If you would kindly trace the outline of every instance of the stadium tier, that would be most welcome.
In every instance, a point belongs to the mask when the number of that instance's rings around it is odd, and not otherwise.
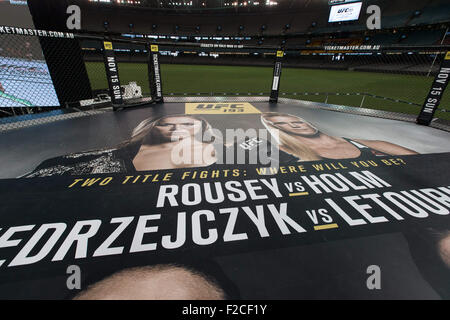
[[[327,1],[307,1],[299,0],[291,7],[272,7],[254,12],[247,10],[226,12],[219,10],[203,14],[197,11],[188,12],[180,21],[179,17],[184,14],[182,9],[173,10],[144,7],[132,7],[114,6],[107,4],[96,4],[101,10],[94,15],[88,13],[98,8],[87,6],[86,1],[80,2],[85,16],[84,30],[103,32],[106,27],[109,32],[123,33],[130,32],[140,34],[175,35],[187,35],[258,36],[262,35],[269,36],[292,35],[300,34],[366,31],[365,24],[344,23],[336,24],[328,23],[329,6]],[[382,9],[382,25],[384,29],[401,28],[410,26],[431,25],[449,22],[450,18],[449,4],[445,1],[401,0],[403,1],[371,1],[370,4],[379,4]],[[234,19],[229,18],[231,13]]]

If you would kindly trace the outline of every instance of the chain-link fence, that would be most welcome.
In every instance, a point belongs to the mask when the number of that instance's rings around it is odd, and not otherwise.
[[[0,117],[38,113],[63,108],[84,99],[94,98],[99,94],[109,94],[108,84],[103,53],[103,39],[98,37],[83,36],[79,35],[74,39],[60,38],[49,38],[32,36],[0,34]],[[141,88],[143,98],[150,95],[148,76],[148,45],[144,42],[140,43],[124,40],[112,41],[118,67],[120,81],[122,86],[134,82]],[[77,55],[79,51],[82,56]]]
[[[101,40],[93,40],[89,39],[87,40],[81,40],[81,46],[83,54],[83,59],[90,82],[92,91],[93,91],[94,95],[98,93],[107,93],[108,89],[108,84],[105,67],[104,60],[102,52],[103,49]]]
[[[133,82],[140,86],[144,97],[148,97],[150,93],[148,74],[148,52],[146,43],[138,43],[123,41],[112,41],[113,46],[118,66],[119,76],[121,85],[126,85]],[[103,42],[100,40],[90,40],[82,40],[81,43],[84,57],[83,58],[94,95],[101,93],[108,93],[108,84],[103,57]]]
[[[343,51],[307,48],[296,50],[287,50],[284,58],[280,89],[280,96],[310,101],[418,115],[446,52],[446,48],[422,48],[404,47],[365,51],[351,50]],[[162,48],[161,65],[164,92],[165,96],[268,96],[270,92],[274,59],[274,52],[265,52],[261,50],[223,50],[209,51],[198,49],[173,47],[169,49]],[[450,120],[450,94],[447,89],[435,117]]]
[[[24,33],[23,29],[15,28],[22,31],[22,34],[0,34],[0,117],[30,114],[60,109],[68,103],[92,97],[90,85],[79,52],[81,52],[78,40],[68,34],[52,32],[52,36],[44,36],[40,37]]]
[[[446,52],[445,50],[403,48],[405,49],[387,49],[376,52],[339,52],[325,51],[303,53],[300,57],[287,56],[280,90],[282,95],[286,97],[333,104],[412,114],[418,114],[431,87],[432,83]],[[447,92],[443,97],[439,108],[435,115],[436,117],[450,120],[450,96]]]
[[[2,116],[9,115],[24,114],[36,107],[59,107],[59,102],[52,81],[48,67],[46,63],[37,37],[23,37],[15,35],[1,34],[0,39],[0,112]]]
[[[285,51],[280,89],[280,97],[417,115],[430,89],[431,85],[448,48],[444,47],[402,47],[367,50],[304,47]],[[48,62],[51,55],[51,65],[58,72],[50,72],[44,58],[38,38],[13,35],[0,35],[0,103],[0,116],[34,112],[41,106],[52,106],[57,107],[76,100],[69,100],[71,92],[81,92],[80,83],[86,84],[94,97],[100,93],[109,93],[103,54],[103,38],[78,36],[75,40],[82,52],[81,67],[87,71],[86,80],[66,76],[55,79],[54,75],[61,75],[69,65],[67,39],[52,39],[50,44],[41,41]],[[161,44],[160,57],[163,94],[169,96],[268,96],[271,88],[275,49],[261,48],[220,49],[189,45],[179,46]],[[142,95],[147,98],[150,94],[148,65],[149,43],[144,38],[140,41],[121,39],[112,40],[121,86],[134,82],[142,89]],[[435,117],[450,120],[450,94],[447,89]],[[60,92],[66,92],[65,101],[61,102]],[[11,109],[6,107],[20,107]]]

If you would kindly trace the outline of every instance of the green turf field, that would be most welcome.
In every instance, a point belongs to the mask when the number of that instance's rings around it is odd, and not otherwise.
[[[351,71],[344,71],[286,68],[282,73],[280,92],[292,93],[296,92],[365,93],[422,104],[430,88],[433,79],[432,77]],[[161,65],[163,90],[164,94],[173,93],[208,93],[212,92],[241,93],[257,93],[262,92],[267,94],[270,90],[272,78],[272,68],[268,67],[215,66],[197,65],[172,65]],[[119,74],[122,85],[135,80],[142,88],[145,95],[149,95],[147,69],[147,64],[131,63],[119,63]],[[420,107],[369,97],[365,97],[363,107],[367,108],[414,114],[418,114]],[[359,107],[362,100],[361,96],[328,96],[323,95],[315,96],[285,96],[310,101],[327,102],[331,104],[345,105]],[[99,62],[86,62],[88,73],[93,89],[106,89],[107,85],[103,63]],[[441,103],[441,108],[450,110],[450,90],[448,90]],[[450,120],[450,112],[437,112],[435,116]]]

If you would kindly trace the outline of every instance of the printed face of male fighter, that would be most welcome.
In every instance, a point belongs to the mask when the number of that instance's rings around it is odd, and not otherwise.
[[[144,268],[128,269],[113,275],[91,286],[74,298],[77,300],[224,300],[225,294],[220,287],[203,276],[194,272],[188,270],[181,267],[171,267],[164,266],[153,268]]]
[[[298,117],[292,116],[279,115],[281,116],[273,116],[266,119],[275,127],[285,132],[303,136],[307,137],[316,135],[318,133],[318,129],[317,129],[304,120]]]
[[[450,270],[450,232],[448,232],[447,236],[440,240],[438,244],[439,253],[443,261]]]
[[[155,125],[154,130],[155,130],[154,134],[159,137],[162,141],[166,142],[175,141],[183,139],[190,137],[192,138],[201,131],[202,121],[189,117],[168,117],[161,120]]]

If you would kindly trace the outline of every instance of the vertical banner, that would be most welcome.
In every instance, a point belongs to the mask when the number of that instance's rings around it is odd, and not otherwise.
[[[271,90],[270,100],[268,100],[272,103],[276,103],[278,101],[279,89],[281,73],[282,66],[281,65],[281,61],[284,55],[284,51],[277,51],[276,55],[275,66],[274,64],[273,80]]]
[[[450,51],[447,52],[438,72],[437,76],[435,78],[430,91],[426,99],[418,118],[417,119],[417,123],[423,125],[429,125],[433,118],[434,114],[439,106],[441,100],[449,81],[450,73]]]
[[[114,53],[112,42],[108,41],[104,41],[104,57],[105,67],[107,75],[108,84],[109,88],[109,92],[113,106],[115,105],[119,105],[123,104],[123,100],[120,83],[117,64],[116,59]]]
[[[161,74],[160,70],[159,57],[159,49],[158,45],[150,45],[150,51],[149,56],[148,67],[151,96],[154,102],[159,103],[164,103],[162,92]]]

